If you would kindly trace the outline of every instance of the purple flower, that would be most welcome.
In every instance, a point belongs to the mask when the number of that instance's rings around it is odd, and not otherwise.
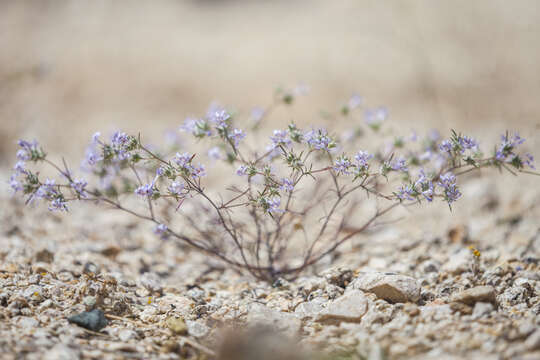
[[[31,156],[30,155],[27,151],[23,149],[19,149],[16,154],[17,159],[21,161],[25,161],[30,160]]]
[[[444,192],[445,200],[450,204],[460,198],[461,194],[458,188],[456,183],[456,179],[455,175],[450,172],[448,172],[440,176],[439,180],[438,185],[443,188]]]
[[[532,170],[536,169],[534,165],[534,158],[531,154],[527,153],[525,155],[525,164],[531,168]]]
[[[413,188],[409,185],[402,185],[396,195],[400,200],[407,200],[411,201],[414,200],[414,192]]]
[[[132,156],[129,152],[129,148],[132,142],[132,138],[123,132],[117,131],[112,136],[111,140],[111,144],[112,148],[116,154],[117,158],[120,160],[124,160],[128,159]]]
[[[373,109],[369,109],[365,111],[365,123],[374,128],[376,128],[380,127],[381,123],[383,122],[387,119],[388,115],[388,110],[384,107],[380,107]]]
[[[513,152],[517,147],[525,142],[524,138],[520,137],[518,133],[515,133],[511,139],[508,134],[502,135],[501,138],[502,142],[497,150],[495,155],[496,159],[500,161],[505,161],[510,157],[514,157],[517,155]]]
[[[159,224],[154,228],[154,232],[155,234],[160,236],[160,238],[164,239],[167,237],[168,227],[164,224]]]
[[[369,165],[368,162],[374,156],[365,151],[358,151],[354,158],[355,158],[356,164],[358,168],[363,170],[367,169]]]
[[[452,143],[448,140],[444,140],[440,143],[439,147],[440,151],[446,153],[451,153],[453,147]]]
[[[191,133],[193,136],[201,138],[205,136],[211,136],[212,134],[211,130],[208,124],[205,120],[201,119],[188,118],[184,121],[184,125],[180,127],[180,130]]]
[[[140,196],[147,197],[149,198],[153,196],[154,192],[154,182],[153,182],[149,184],[145,184],[141,186],[140,186],[136,189],[134,193]]]
[[[251,111],[251,120],[256,123],[260,122],[263,118],[265,114],[265,110],[263,108],[259,107],[254,107]]]
[[[463,149],[468,149],[476,151],[478,150],[478,143],[474,138],[466,136],[463,136],[459,137],[459,143]]]
[[[281,181],[280,190],[286,192],[292,192],[294,189],[294,183],[291,179],[285,178],[284,177]]]
[[[344,156],[340,156],[335,160],[333,168],[337,173],[338,174],[343,174],[347,175],[351,172],[347,170],[352,166],[352,164],[349,159]]]
[[[87,183],[84,179],[79,179],[77,180],[76,180],[70,184],[71,188],[80,196],[84,198],[88,197],[85,189],[88,184]]]
[[[59,197],[54,198],[50,203],[49,208],[48,206],[49,211],[68,211],[67,204],[63,197],[59,196]]]
[[[395,171],[400,171],[407,172],[408,170],[407,166],[406,165],[406,159],[402,157],[401,157],[397,159],[390,164],[391,169]]]
[[[236,174],[239,176],[243,176],[248,174],[249,168],[249,166],[245,165],[240,165],[238,169],[236,170]]]
[[[274,148],[279,146],[281,145],[287,147],[289,147],[292,143],[288,136],[288,131],[286,130],[274,130],[273,132],[273,136],[270,137],[271,142],[272,140],[272,145]]]
[[[181,195],[181,192],[184,190],[185,186],[183,183],[181,183],[174,181],[176,182],[172,182],[168,187],[168,191],[173,195],[177,195],[175,196]]]
[[[27,172],[27,170],[25,168],[25,162],[23,161],[19,161],[15,164],[14,169],[15,173],[18,175],[22,174],[26,174]]]
[[[191,176],[194,178],[198,178],[206,176],[206,170],[204,165],[199,163],[198,165],[194,167],[192,165],[191,170]]]
[[[266,212],[270,214],[277,213],[283,213],[284,211],[285,210],[279,208],[279,207],[281,203],[280,197],[276,196],[269,198],[263,198],[263,206]]]
[[[306,133],[305,136],[306,141],[313,149],[320,150],[329,151],[336,146],[335,142],[328,136],[326,129],[320,129],[316,130],[312,130]]]
[[[228,134],[228,137],[233,141],[235,146],[238,146],[241,140],[243,140],[246,136],[245,132],[243,130],[235,128],[232,132],[233,133]]]
[[[59,194],[55,188],[56,184],[54,179],[46,179],[45,183],[40,186],[37,190],[34,195],[35,197],[40,198],[51,200],[58,196]]]
[[[353,94],[349,100],[347,105],[350,110],[355,109],[361,106],[363,101],[363,98],[357,94]]]
[[[38,142],[35,140],[31,142],[24,140],[20,139],[17,143],[22,148],[17,151],[17,159],[21,161],[34,160],[42,159],[46,155],[38,149]]]
[[[101,141],[99,141],[99,136],[100,138],[101,134],[100,132],[95,132],[92,137],[92,144],[97,144]]]
[[[185,153],[181,154],[177,152],[173,161],[182,168],[186,168],[190,166],[191,161],[193,157],[194,156],[187,152]]]
[[[10,178],[9,184],[11,188],[14,192],[22,191],[23,189],[23,187],[21,183],[16,179],[16,175],[14,173]]]
[[[427,177],[423,169],[421,169],[420,172],[419,177],[414,184],[414,189],[418,192],[422,194],[425,198],[427,200],[430,202],[433,200],[434,190],[434,186],[432,180]]]
[[[214,125],[217,129],[221,129],[222,130],[227,128],[228,126],[227,121],[230,117],[229,113],[225,110],[224,109],[220,109],[211,113],[209,117],[210,120]]]
[[[223,158],[223,156],[219,147],[216,146],[209,149],[207,154],[209,158],[216,160],[219,160]]]

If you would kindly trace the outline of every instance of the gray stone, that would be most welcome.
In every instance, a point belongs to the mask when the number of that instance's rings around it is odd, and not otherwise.
[[[420,286],[417,280],[408,276],[391,273],[385,273],[373,272],[371,273],[361,273],[357,279],[353,281],[352,285],[354,289],[358,289],[367,292],[373,293],[379,298],[393,303],[404,302],[417,302],[420,298]]]
[[[368,301],[364,293],[359,290],[352,290],[347,292],[342,296],[331,302],[327,306],[319,315],[317,319],[321,321],[330,319],[334,320],[354,322],[359,322],[367,311]]]
[[[130,329],[123,329],[119,331],[118,336],[119,339],[124,342],[128,341],[132,339],[136,338],[136,332]]]
[[[451,297],[452,301],[459,302],[469,305],[473,305],[478,302],[486,302],[496,304],[496,296],[494,288],[491,286],[478,286],[463,291]]]
[[[89,330],[96,331],[96,332],[107,326],[108,322],[103,312],[99,309],[95,309],[88,312],[83,312],[70,317],[68,319],[69,322],[80,326]]]
[[[491,313],[494,309],[493,305],[491,303],[481,302],[477,302],[474,306],[472,314],[475,319]]]
[[[59,343],[52,348],[48,351],[46,351],[43,357],[44,360],[73,360],[80,359],[80,352],[64,344]]]
[[[540,330],[537,330],[529,336],[526,340],[524,344],[524,346],[527,350],[532,351],[540,350]]]
[[[468,271],[472,262],[472,258],[469,249],[463,249],[457,253],[452,255],[446,263],[442,266],[442,270],[446,271],[452,274],[457,275],[462,273]]]
[[[205,325],[197,321],[187,320],[189,321],[186,321],[187,328],[189,335],[196,337],[202,337],[206,336],[209,332],[210,329]]]
[[[293,336],[298,335],[302,325],[302,321],[290,313],[276,311],[260,303],[250,303],[247,319],[248,324],[253,325],[259,325],[268,326],[279,332],[282,332],[288,335]]]

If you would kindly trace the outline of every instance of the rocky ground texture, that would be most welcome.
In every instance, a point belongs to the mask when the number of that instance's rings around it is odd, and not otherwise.
[[[281,279],[272,284],[263,283],[224,267],[221,263],[170,241],[161,241],[153,236],[148,226],[110,210],[104,211],[91,206],[74,209],[70,215],[50,213],[42,207],[25,207],[21,201],[2,194],[0,249],[0,344],[5,359],[184,359],[301,359],[305,358],[344,359],[540,359],[540,231],[537,193],[522,194],[518,188],[502,197],[488,177],[471,180],[463,189],[473,210],[461,216],[446,210],[446,223],[434,215],[432,220],[422,222],[415,214],[343,247],[337,257],[291,282]],[[71,316],[94,309],[92,331],[77,325]]]

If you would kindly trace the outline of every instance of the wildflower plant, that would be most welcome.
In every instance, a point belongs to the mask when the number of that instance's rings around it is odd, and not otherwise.
[[[370,150],[353,140],[354,151],[349,154],[330,130],[316,127],[303,129],[292,123],[267,135],[266,143],[251,149],[247,139],[258,134],[260,125],[276,106],[290,106],[296,97],[305,93],[305,89],[291,91],[279,90],[268,108],[255,108],[247,118],[252,125],[250,134],[235,125],[240,115],[214,104],[202,118],[189,118],[180,127],[180,131],[187,133],[206,147],[203,152],[185,148],[171,153],[145,145],[140,136],[116,131],[108,140],[97,132],[92,138],[81,167],[89,174],[88,180],[75,176],[64,160],[59,164],[51,160],[37,142],[19,141],[16,166],[9,182],[13,191],[26,197],[27,203],[41,200],[46,202],[50,211],[67,212],[74,202],[87,201],[115,208],[152,223],[155,235],[161,239],[173,239],[220,259],[229,265],[248,272],[257,278],[272,281],[278,277],[293,278],[303,270],[335,252],[342,244],[374,227],[380,219],[395,208],[444,200],[450,207],[462,197],[457,179],[460,175],[483,168],[493,167],[513,173],[534,173],[533,156],[520,150],[525,140],[517,134],[506,133],[491,154],[483,152],[475,138],[452,131],[449,139],[442,139],[434,131],[422,139],[415,133],[410,137],[397,137],[389,146]],[[362,109],[363,100],[355,94],[341,110],[341,114],[348,117],[355,111],[364,112],[366,130],[382,136],[381,130],[389,116],[386,108]],[[213,162],[221,162],[230,169],[231,186],[222,191],[210,189],[206,182],[208,168],[202,163],[205,157]],[[360,225],[350,222],[353,216],[365,201],[373,201],[377,206]],[[28,163],[46,163],[58,172],[57,179],[42,178],[40,173],[29,168]]]

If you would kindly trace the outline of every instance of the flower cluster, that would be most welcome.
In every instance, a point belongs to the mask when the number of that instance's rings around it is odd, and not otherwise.
[[[251,149],[245,132],[234,125],[237,114],[213,104],[201,119],[188,118],[179,129],[191,134],[200,145],[202,139],[212,143],[201,152],[214,162],[227,163],[238,176],[231,178],[230,194],[217,197],[205,188],[206,167],[198,161],[200,154],[183,142],[166,150],[143,144],[140,138],[117,130],[108,140],[96,133],[87,149],[83,167],[99,180],[94,187],[84,178],[74,177],[65,162],[59,166],[50,160],[37,142],[19,141],[17,160],[8,183],[15,193],[22,193],[29,202],[39,199],[46,201],[50,211],[68,211],[68,202],[85,200],[107,204],[153,223],[154,233],[161,238],[174,237],[203,251],[213,254],[231,265],[243,267],[260,278],[271,279],[280,273],[276,264],[288,263],[279,258],[288,248],[287,241],[301,228],[308,243],[314,232],[311,245],[299,267],[282,271],[295,271],[320,260],[352,235],[346,233],[348,214],[353,214],[359,201],[355,196],[375,197],[382,206],[387,205],[353,235],[368,228],[376,219],[395,207],[440,200],[451,206],[462,197],[457,180],[459,175],[482,168],[495,167],[515,172],[537,174],[524,167],[534,169],[533,156],[521,150],[525,140],[517,134],[504,134],[493,154],[485,157],[477,139],[454,132],[444,141],[436,131],[423,137],[415,132],[411,135],[395,136],[379,148],[350,148],[364,134],[362,127],[347,144],[341,144],[324,128],[303,129],[292,123],[284,129],[276,129],[265,137],[271,143],[264,149]],[[377,132],[388,118],[388,110],[383,107],[364,110],[361,97],[355,95],[348,100],[342,111],[343,115],[354,117],[352,110],[362,109],[367,126]],[[304,89],[277,92],[273,105],[252,115],[254,133],[261,121],[271,113],[272,106],[289,105]],[[175,232],[168,208],[177,210],[186,201],[188,210],[181,212],[191,229]],[[28,169],[28,162],[42,162],[58,171],[60,177],[41,180],[38,172]],[[303,225],[317,205],[326,212],[315,232]],[[222,253],[224,247],[212,235],[222,231],[232,247],[231,253]],[[135,204],[122,199],[135,196],[139,201]],[[330,243],[325,253],[323,235]],[[335,221],[339,211],[343,221]],[[255,261],[249,257],[253,248]],[[244,212],[235,218],[235,211]]]

